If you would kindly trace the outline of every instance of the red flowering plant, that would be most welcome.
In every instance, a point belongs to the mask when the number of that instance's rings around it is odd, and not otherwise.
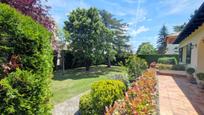
[[[123,100],[119,100],[115,102],[113,106],[107,107],[106,106],[106,111],[105,115],[127,115],[149,115],[154,113],[156,108],[156,104],[155,100],[156,94],[156,87],[155,89],[156,84],[156,80],[154,71],[149,70],[142,75],[144,76],[139,77],[139,79],[135,82],[132,85],[129,89],[125,94],[125,98]]]

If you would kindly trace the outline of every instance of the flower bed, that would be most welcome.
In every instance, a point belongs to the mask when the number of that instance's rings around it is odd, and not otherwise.
[[[140,77],[139,77],[137,81],[132,84],[132,85],[125,94],[125,98],[121,100],[115,101],[114,105],[109,107],[106,107],[106,111],[105,115],[126,115],[126,114],[130,115],[134,114],[135,115],[147,115],[152,114],[156,112],[156,82],[155,71],[151,69],[147,71]]]

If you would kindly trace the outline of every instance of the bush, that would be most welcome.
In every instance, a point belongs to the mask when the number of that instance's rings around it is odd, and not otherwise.
[[[204,80],[204,73],[197,73],[197,76],[199,80]]]
[[[105,109],[105,106],[110,106],[108,105],[114,104],[112,103],[118,99],[122,98],[124,95],[123,93],[126,89],[126,87],[123,82],[122,82],[118,80],[103,80],[94,83],[91,88],[91,92],[90,95],[83,96],[80,100],[80,112],[85,115],[89,113],[90,115],[94,114],[99,115],[103,114]]]
[[[184,64],[176,64],[178,65],[173,65],[172,68],[172,70],[185,71],[186,69],[186,65]]]
[[[156,80],[155,71],[153,70],[149,70],[142,75],[144,76],[139,77],[139,79],[135,82],[133,84],[126,93],[125,98],[121,100],[117,100],[114,104],[114,105],[106,109],[106,111],[105,115],[150,115],[155,114],[156,108],[155,97],[156,99]]]
[[[116,80],[122,81],[126,86],[127,88],[129,85],[129,80],[128,75],[120,74],[116,74],[112,76],[111,79]]]
[[[174,65],[166,64],[157,64],[156,68],[160,70],[171,70],[173,66]]]
[[[145,60],[135,56],[130,56],[126,61],[126,66],[128,71],[129,77],[130,80],[134,80],[138,77],[141,76],[141,75],[144,71],[145,70],[147,69],[147,62]]]
[[[174,65],[178,63],[175,57],[163,57],[158,59],[158,63],[165,64],[170,64]]]
[[[153,54],[151,55],[136,55],[139,57],[146,60],[148,64],[152,63],[153,62],[157,62],[158,64],[158,59],[160,58],[167,57],[171,58],[175,58],[177,61],[178,63],[179,57],[178,55],[163,55],[157,54]]]
[[[195,69],[193,68],[187,68],[186,72],[191,75],[194,73],[195,73]]]
[[[81,97],[80,98],[79,109],[80,107],[80,114],[83,115],[93,115],[97,113],[94,111],[94,108],[92,100],[91,94],[86,94]]]
[[[49,88],[50,79],[52,75],[52,66],[53,66],[51,42],[51,34],[41,25],[37,23],[30,18],[21,14],[14,9],[4,4],[0,4],[0,53],[1,61],[0,65],[4,63],[4,68],[1,68],[0,79],[0,101],[1,105],[0,108],[0,112],[2,115],[23,114],[32,114],[45,115],[50,114],[51,110],[50,103],[49,99],[51,95]],[[12,67],[12,71],[1,71],[6,69],[6,67]],[[15,56],[19,58],[17,61],[11,59]],[[22,66],[15,66],[20,65]]]

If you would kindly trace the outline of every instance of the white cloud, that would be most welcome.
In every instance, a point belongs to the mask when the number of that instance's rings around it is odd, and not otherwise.
[[[201,0],[160,0],[160,5],[161,5],[163,10],[164,10],[166,15],[178,14],[186,11],[189,10],[193,12],[195,9],[194,10],[192,6],[196,5],[198,8],[201,3],[202,3]]]
[[[145,9],[141,8],[140,8],[138,9],[136,10],[138,11],[135,11],[134,17],[130,20],[128,24],[130,25],[134,25],[136,27],[139,22],[143,22],[143,21],[147,20],[147,11]]]
[[[132,29],[130,30],[129,28],[129,33],[132,38],[134,38],[138,36],[140,34],[144,32],[150,31],[148,30],[150,29],[144,26],[142,26],[137,29],[136,30]]]

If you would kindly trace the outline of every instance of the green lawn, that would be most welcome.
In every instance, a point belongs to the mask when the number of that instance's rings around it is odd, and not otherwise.
[[[107,79],[116,74],[126,74],[124,68],[118,66],[114,66],[110,68],[108,68],[104,65],[102,65],[97,67],[95,66],[91,67],[91,70],[88,72],[85,71],[85,68],[80,68],[69,70],[68,70],[63,74],[60,72],[55,73],[55,75],[52,81],[52,91],[53,93],[52,102],[55,104],[62,102],[74,96],[82,93],[89,90],[92,83],[99,80]]]

